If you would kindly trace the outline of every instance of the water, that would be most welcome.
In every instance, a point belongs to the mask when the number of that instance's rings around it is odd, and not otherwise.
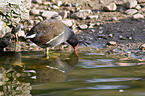
[[[13,52],[6,52],[0,55],[0,95],[7,96],[64,96],[145,96],[145,62],[139,60],[121,56],[117,55],[105,55],[98,53],[83,52],[78,54],[79,56],[73,53],[51,52],[51,55],[49,59],[47,59],[43,56],[43,52],[35,52],[23,52],[19,53]]]

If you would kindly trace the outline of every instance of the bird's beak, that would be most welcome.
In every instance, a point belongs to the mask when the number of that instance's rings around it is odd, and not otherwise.
[[[74,48],[74,51],[76,55],[78,55],[77,52],[77,46],[78,46],[77,44]]]

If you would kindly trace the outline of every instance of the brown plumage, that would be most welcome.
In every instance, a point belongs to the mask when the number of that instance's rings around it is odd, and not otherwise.
[[[31,30],[27,33],[26,38],[28,38],[33,42],[39,46],[43,48],[50,47],[48,48],[55,47],[57,45],[58,45],[64,42],[68,42],[76,51],[76,48],[78,44],[78,40],[74,33],[71,29],[61,22],[57,20],[53,19],[47,19],[49,20],[42,21],[34,26]]]

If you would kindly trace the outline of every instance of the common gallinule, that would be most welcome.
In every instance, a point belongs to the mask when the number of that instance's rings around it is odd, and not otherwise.
[[[28,38],[33,42],[39,46],[43,48],[46,48],[46,56],[48,56],[48,52],[49,48],[54,47],[64,42],[68,42],[74,49],[75,53],[77,53],[76,51],[78,43],[78,40],[73,31],[63,23],[62,22],[55,19],[48,19],[43,21],[42,21],[37,24],[26,34],[26,38]]]

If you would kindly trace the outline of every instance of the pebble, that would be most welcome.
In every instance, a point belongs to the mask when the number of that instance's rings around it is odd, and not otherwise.
[[[62,20],[62,17],[59,15],[52,15],[51,18],[53,19]]]
[[[115,3],[110,3],[110,4],[106,6],[105,5],[103,9],[107,11],[114,11],[118,8],[117,7]]]
[[[141,7],[140,5],[136,5],[135,7],[138,11],[139,9],[140,11]]]
[[[30,10],[30,14],[33,15],[39,15],[39,10],[37,10],[34,6],[34,8]]]
[[[143,44],[138,48],[141,50],[145,50],[145,44]]]
[[[128,0],[128,2],[126,4],[126,8],[131,8],[129,9],[134,8],[135,8],[135,7],[137,4],[137,0]]]
[[[62,1],[58,1],[56,2],[57,6],[60,6],[64,3]]]
[[[41,21],[43,21],[43,18],[40,16],[36,16],[35,19],[37,19]]]
[[[71,14],[72,19],[73,18],[86,19],[86,17],[90,15],[92,12],[92,11],[88,9],[89,10],[79,10],[78,12]]]
[[[42,0],[32,0],[32,2],[40,4],[42,4]]]
[[[138,14],[133,15],[133,19],[144,19],[144,15],[138,13]]]
[[[138,0],[139,3],[145,3],[145,0]]]
[[[110,33],[108,36],[109,37],[113,37],[113,34]]]
[[[118,44],[114,41],[110,41],[106,43],[108,44],[106,45],[113,46],[117,45]]]
[[[115,21],[119,20],[115,17],[112,17],[113,22],[114,21]]]
[[[55,9],[59,9],[59,7],[55,5],[53,5],[52,8]]]
[[[88,28],[89,27],[85,24],[83,25],[79,25],[79,28],[83,30]]]
[[[98,19],[98,15],[89,15],[88,18],[93,19]]]
[[[136,9],[129,9],[125,11],[126,14],[131,15],[132,15],[138,12]]]
[[[45,11],[42,13],[42,17],[46,17],[48,19],[52,17],[54,15],[58,15],[58,12],[52,11]]]
[[[71,27],[73,24],[72,20],[67,19],[63,19],[61,20],[66,26]]]
[[[120,35],[119,38],[121,40],[126,40],[126,38]]]

